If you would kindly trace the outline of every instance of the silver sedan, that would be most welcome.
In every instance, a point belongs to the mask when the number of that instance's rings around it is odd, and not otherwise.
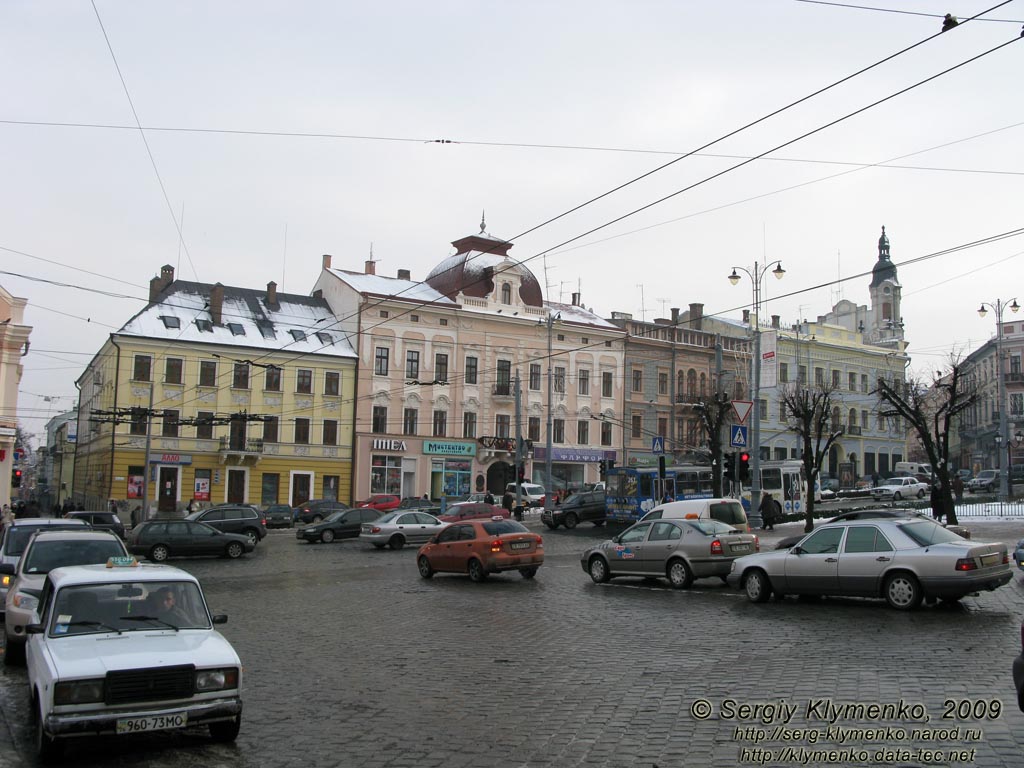
[[[421,544],[428,541],[448,524],[425,512],[405,510],[398,510],[387,513],[371,523],[363,523],[359,535],[359,540],[372,544],[379,550],[386,545],[393,549],[401,549],[407,544]]]
[[[850,520],[825,525],[804,537],[792,549],[767,552],[740,558],[734,562],[728,580],[731,586],[743,588],[751,602],[764,602],[774,593],[779,597],[789,594],[883,597],[894,608],[907,611],[916,608],[925,597],[954,601],[979,590],[994,590],[1013,578],[1006,544],[971,542],[933,522],[918,518]]]
[[[734,559],[758,551],[759,543],[755,535],[738,531],[725,523],[709,519],[698,520],[675,519],[639,522],[614,538],[587,550],[581,555],[581,566],[597,584],[619,576],[664,577],[677,589],[689,588],[695,578],[719,577],[725,580]]]

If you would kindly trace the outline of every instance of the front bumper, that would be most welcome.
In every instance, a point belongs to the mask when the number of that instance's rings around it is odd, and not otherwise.
[[[124,718],[137,718],[186,714],[189,720],[186,727],[233,719],[242,713],[242,700],[237,696],[224,698],[156,708],[121,707],[89,712],[77,712],[46,715],[44,729],[52,737],[65,737],[83,735],[115,734],[117,720]]]

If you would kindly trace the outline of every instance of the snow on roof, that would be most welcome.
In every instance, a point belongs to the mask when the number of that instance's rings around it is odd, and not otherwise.
[[[440,303],[455,306],[454,302],[425,283],[379,275],[375,275],[330,268],[327,271],[350,286],[355,290],[361,293],[392,297],[403,300]]]
[[[175,280],[160,296],[158,302],[150,304],[127,322],[118,333],[122,335],[192,343],[219,344],[290,352],[355,358],[356,353],[337,325],[337,320],[325,299],[277,292],[277,304],[267,306],[265,291],[225,286],[222,310],[222,326],[212,325],[209,307],[211,285]]]
[[[562,321],[590,325],[608,329],[622,331],[620,327],[604,319],[582,306],[546,301],[545,305],[553,312],[560,312]]]

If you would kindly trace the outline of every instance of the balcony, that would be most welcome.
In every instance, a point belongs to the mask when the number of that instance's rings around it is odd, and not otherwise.
[[[220,437],[218,451],[221,464],[232,463],[241,465],[251,459],[251,464],[258,464],[264,454],[264,443],[262,439],[249,438],[243,439]]]
[[[497,383],[492,390],[492,396],[499,398],[508,398],[510,399],[514,397],[512,386],[510,383]]]
[[[1020,383],[1024,382],[1024,373],[1018,372],[1010,372],[1005,374],[1005,383]]]
[[[844,431],[846,435],[854,435],[858,436],[862,435],[862,427],[858,425],[849,425],[845,427]]]

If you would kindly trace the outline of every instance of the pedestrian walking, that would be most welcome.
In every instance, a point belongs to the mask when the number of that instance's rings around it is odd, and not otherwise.
[[[495,505],[495,501],[494,497],[491,492],[487,491],[483,502],[491,505]]]
[[[762,518],[762,530],[774,530],[776,504],[770,493],[764,491],[758,510]]]
[[[509,516],[511,517],[513,512],[514,504],[515,499],[511,491],[506,490],[503,496],[502,503],[503,508],[509,512]]]
[[[931,487],[930,498],[930,504],[934,518],[937,522],[941,522],[944,513],[942,509],[942,502],[940,490],[938,484],[933,484]]]
[[[953,480],[951,485],[955,495],[957,504],[963,501],[964,484],[962,479],[958,474]]]

